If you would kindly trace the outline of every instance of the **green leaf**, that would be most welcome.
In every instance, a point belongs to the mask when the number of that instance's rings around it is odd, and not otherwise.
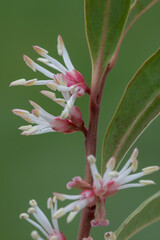
[[[116,167],[118,165],[129,149],[148,125],[150,124],[152,120],[156,118],[160,112],[160,50],[159,50],[145,62],[129,83],[126,88],[124,94],[116,111],[111,121],[105,134],[104,139],[102,153],[102,172],[104,172],[106,164],[110,157],[114,156],[116,159]]]
[[[90,52],[92,60],[93,72],[97,66],[100,70],[101,75],[106,68],[108,64],[116,49],[124,28],[131,4],[131,0],[85,0],[85,10],[86,30]]]
[[[159,220],[160,220],[160,191],[159,191],[141,204],[122,224],[115,233],[117,238],[117,240],[127,240],[129,239],[138,232],[147,226]]]
[[[121,45],[125,36],[134,23],[148,10],[156,3],[160,0],[135,0],[132,5],[131,5],[129,14],[125,27],[124,31],[119,42],[116,50],[110,62],[110,68],[112,69],[117,59]]]
[[[126,25],[125,29],[130,28],[133,23],[151,7],[160,0],[135,0],[131,8],[130,12]]]

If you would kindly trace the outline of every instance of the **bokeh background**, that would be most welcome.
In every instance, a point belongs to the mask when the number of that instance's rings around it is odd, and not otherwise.
[[[25,65],[23,58],[24,53],[34,59],[39,56],[32,50],[32,45],[38,45],[48,50],[52,56],[61,61],[63,60],[58,56],[56,47],[58,34],[62,35],[74,65],[84,76],[86,81],[90,86],[91,72],[91,64],[85,35],[83,5],[83,1],[49,0],[44,1],[40,0],[16,0],[12,1],[6,0],[1,5],[0,23],[1,27],[1,72],[1,92],[0,96],[1,106],[1,147],[0,176],[1,194],[0,235],[2,240],[16,239],[31,240],[30,233],[34,228],[24,221],[19,220],[19,214],[27,210],[29,200],[35,198],[49,218],[50,214],[46,207],[46,201],[53,191],[69,193],[65,187],[67,182],[76,175],[84,176],[84,136],[80,133],[65,135],[59,133],[25,137],[20,135],[18,127],[25,124],[23,120],[12,114],[11,109],[16,108],[31,110],[28,100],[33,100],[50,112],[56,115],[60,114],[62,108],[40,94],[40,90],[46,87],[8,87],[10,82],[22,78],[31,79],[36,77],[43,79],[42,75],[34,72]],[[99,125],[97,157],[99,168],[102,142],[105,130],[128,82],[139,67],[160,45],[160,33],[159,29],[160,17],[160,3],[158,3],[136,22],[124,40],[115,68],[109,75],[105,88]],[[159,174],[157,173],[150,177],[156,181],[157,185],[139,189],[132,189],[121,191],[106,202],[107,216],[110,220],[110,225],[105,228],[100,227],[93,229],[91,234],[95,240],[103,239],[105,231],[115,230],[128,215],[146,198],[159,190],[160,186]],[[159,164],[160,146],[159,127],[160,119],[156,119],[142,135],[135,144],[139,149],[139,169],[151,165]],[[69,240],[76,240],[79,221],[79,216],[71,223],[67,225],[65,217],[58,222]],[[146,239],[144,240],[159,239],[160,234],[159,221],[136,235],[132,240]],[[88,95],[77,101],[77,104],[82,110],[86,125],[88,124]]]

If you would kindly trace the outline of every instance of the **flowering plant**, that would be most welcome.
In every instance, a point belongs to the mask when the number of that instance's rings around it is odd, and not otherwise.
[[[73,133],[78,131],[83,133],[85,138],[86,161],[85,162],[85,180],[78,176],[74,177],[67,185],[67,189],[75,188],[81,191],[79,195],[71,195],[53,192],[53,197],[49,198],[47,206],[51,211],[51,215],[52,225],[37,204],[35,200],[30,201],[31,208],[28,209],[28,213],[21,213],[20,218],[28,221],[41,232],[33,231],[31,235],[33,239],[42,240],[41,233],[45,239],[52,240],[63,240],[67,239],[67,235],[59,230],[58,219],[68,213],[67,222],[71,222],[78,213],[82,210],[81,218],[79,227],[78,240],[92,240],[90,233],[91,227],[95,227],[100,225],[109,227],[109,221],[106,214],[105,205],[107,198],[116,194],[119,190],[136,187],[141,187],[155,183],[151,180],[142,179],[135,183],[133,181],[159,170],[159,166],[152,166],[143,168],[140,172],[136,173],[138,166],[138,148],[134,149],[128,161],[123,164],[122,160],[136,140],[151,122],[154,119],[159,115],[160,109],[160,67],[160,50],[153,54],[141,67],[131,80],[127,86],[123,96],[105,133],[102,149],[102,168],[101,173],[97,170],[96,161],[97,134],[100,109],[104,86],[108,75],[115,65],[121,45],[126,34],[136,20],[157,1],[131,0],[121,0],[118,2],[114,0],[101,1],[95,0],[85,0],[85,11],[86,31],[92,64],[92,77],[91,86],[89,87],[81,73],[75,69],[69,55],[61,36],[58,36],[58,43],[57,45],[58,53],[63,59],[65,66],[49,55],[48,51],[38,46],[33,47],[36,52],[42,57],[37,60],[48,66],[45,68],[38,64],[30,58],[24,55],[24,61],[32,70],[41,72],[48,79],[42,80],[35,79],[27,80],[24,78],[11,82],[10,86],[29,86],[38,85],[47,86],[50,90],[42,90],[41,93],[55,102],[62,107],[61,115],[57,116],[50,114],[36,103],[32,101],[29,102],[33,107],[32,112],[21,109],[14,109],[13,113],[19,116],[30,124],[19,127],[22,131],[21,135],[36,135],[50,132]],[[128,239],[145,226],[160,219],[159,205],[160,201],[160,191],[148,199],[126,219],[124,223],[115,231],[109,231],[104,234],[104,238],[110,240]],[[89,109],[89,126],[86,128],[81,111],[76,105],[76,98],[82,98],[86,93],[89,97],[90,106]],[[73,202],[61,208],[57,209],[57,201],[63,201],[67,199]],[[55,92],[59,91],[63,98],[57,98]],[[32,214],[36,221],[33,220],[28,216]],[[52,68],[54,72],[45,69],[48,67]],[[140,218],[140,225],[138,222]]]

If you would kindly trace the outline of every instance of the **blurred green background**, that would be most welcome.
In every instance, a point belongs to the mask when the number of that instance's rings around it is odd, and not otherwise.
[[[11,109],[16,108],[31,110],[28,100],[33,100],[55,115],[61,113],[61,108],[50,100],[40,94],[40,90],[46,87],[18,87],[8,88],[10,82],[21,78],[31,79],[36,77],[43,79],[41,74],[35,73],[25,65],[22,57],[24,53],[34,59],[39,56],[32,50],[32,45],[38,45],[48,50],[52,56],[61,61],[62,59],[58,56],[56,47],[58,34],[62,35],[74,65],[85,77],[86,82],[90,85],[91,73],[90,59],[85,36],[83,5],[83,1],[69,0],[71,1],[61,0],[57,1],[49,0],[44,1],[40,0],[17,0],[13,1],[8,0],[1,2],[0,22],[1,26],[1,95],[1,163],[0,167],[1,185],[1,220],[1,239],[6,240],[12,239],[23,240],[31,239],[30,232],[35,229],[24,221],[19,220],[19,214],[27,210],[29,200],[35,198],[49,218],[50,214],[46,207],[46,199],[51,196],[53,191],[71,193],[65,188],[66,184],[72,177],[79,175],[83,177],[84,173],[84,136],[80,133],[65,135],[59,133],[25,137],[20,135],[18,127],[25,124],[23,120],[12,114]],[[158,3],[143,16],[137,22],[129,32],[124,41],[114,70],[109,75],[105,88],[99,125],[97,157],[99,168],[102,142],[104,132],[119,101],[126,85],[140,65],[160,46],[160,3]],[[157,173],[150,177],[158,183],[154,186],[149,186],[142,189],[132,189],[121,191],[107,200],[106,206],[107,210],[107,216],[110,220],[110,225],[105,228],[100,227],[93,229],[91,234],[94,240],[101,240],[106,231],[115,230],[128,215],[144,200],[159,189],[160,185],[159,174]],[[139,169],[151,165],[159,165],[160,146],[159,127],[160,119],[156,119],[135,144],[139,149]],[[68,240],[75,240],[77,235],[79,216],[71,223],[67,225],[65,216],[59,222],[61,229],[66,235]],[[159,239],[160,234],[159,221],[136,235],[132,240],[146,239],[144,240]],[[77,101],[77,104],[82,110],[86,125],[88,121],[88,95]]]

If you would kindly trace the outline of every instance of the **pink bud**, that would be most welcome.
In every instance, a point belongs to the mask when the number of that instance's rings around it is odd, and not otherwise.
[[[85,81],[81,73],[80,73],[76,70],[75,69],[72,71],[67,71],[64,76],[64,78],[66,81],[68,87],[75,86],[76,84],[78,88],[79,87],[84,90],[83,96],[85,92],[89,93],[90,91],[90,90],[85,82]]]
[[[84,124],[81,112],[79,108],[75,106],[72,108],[72,112],[71,110],[69,117],[72,122],[77,126],[81,126],[80,127],[84,125]]]
[[[80,190],[88,190],[93,189],[91,188],[93,187],[84,180],[80,178],[82,177],[77,177],[79,176],[75,177],[71,180],[73,181],[71,181],[67,184],[67,188],[70,189],[72,188],[70,187],[73,187]]]
[[[67,133],[72,133],[76,131],[80,131],[79,130],[70,120],[66,119],[61,119],[60,117],[56,117],[52,123],[49,124],[52,126],[52,129],[58,132]]]

